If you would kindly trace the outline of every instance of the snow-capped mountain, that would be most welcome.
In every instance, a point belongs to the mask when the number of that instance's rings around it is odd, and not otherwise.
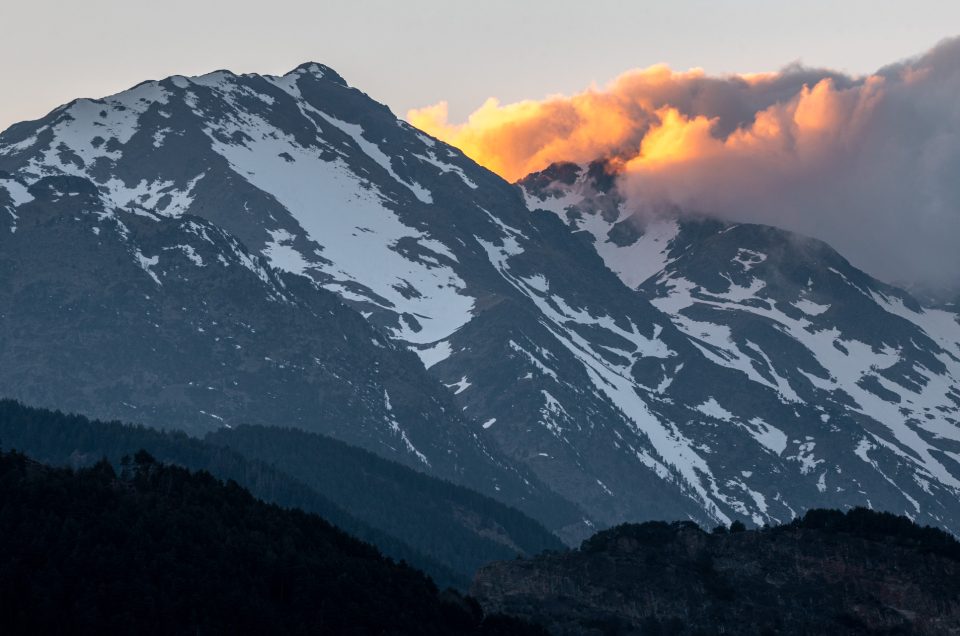
[[[633,217],[602,162],[587,165],[561,164],[527,178],[521,184],[531,206],[551,210],[566,222],[573,233],[591,245],[623,282],[663,311],[709,362],[738,372],[742,386],[725,393],[713,393],[699,407],[705,425],[717,429],[724,439],[737,430],[748,432],[765,451],[756,468],[744,462],[743,471],[778,486],[776,492],[793,507],[826,504],[840,506],[860,504],[886,508],[956,528],[956,495],[960,482],[960,324],[956,313],[922,306],[907,293],[867,276],[822,242],[766,226],[725,223],[666,214],[659,218]],[[713,449],[715,433],[702,433]]]
[[[281,270],[308,275],[377,316],[372,319],[402,341],[433,346],[469,320],[472,303],[457,273],[452,249],[431,235],[426,223],[446,209],[444,203],[459,193],[458,184],[471,191],[479,188],[457,164],[464,162],[394,118],[387,109],[350,87],[331,69],[308,63],[283,77],[238,76],[222,71],[195,78],[176,77],[144,84],[104,100],[77,100],[38,122],[14,127],[4,134],[1,164],[29,180],[48,174],[73,174],[94,180],[111,208],[148,210],[172,218],[190,212],[218,224]],[[443,346],[422,354],[429,359],[442,355]]]
[[[788,519],[806,507],[871,503],[958,530],[955,402],[945,387],[924,426],[905,424],[923,443],[894,434],[895,422],[877,422],[857,400],[890,380],[889,372],[851,397],[841,363],[812,351],[821,367],[789,356],[803,344],[783,326],[726,347],[723,336],[759,311],[729,323],[696,312],[728,314],[702,304],[698,278],[727,270],[700,264],[672,279],[683,249],[710,262],[728,258],[709,238],[742,234],[709,224],[659,225],[643,232],[626,222],[604,171],[561,166],[514,186],[472,162],[457,150],[418,132],[322,65],[306,64],[281,77],[221,73],[148,82],[104,100],[78,100],[35,122],[20,123],[0,135],[0,170],[7,170],[0,207],[9,211],[4,241],[24,241],[30,215],[52,215],[64,222],[75,212],[53,212],[33,193],[65,175],[85,180],[103,210],[82,216],[90,226],[69,253],[99,250],[109,238],[137,269],[141,313],[167,286],[165,268],[200,247],[177,237],[161,247],[128,242],[133,229],[198,222],[250,251],[252,264],[287,286],[236,292],[227,280],[217,292],[232,297],[231,317],[295,288],[332,292],[369,321],[367,336],[346,339],[348,350],[365,337],[373,356],[391,341],[391,377],[408,386],[364,391],[377,434],[357,441],[353,414],[336,426],[320,415],[328,394],[348,405],[372,363],[348,362],[304,403],[295,384],[279,393],[280,380],[254,382],[229,395],[230,403],[261,409],[256,421],[268,423],[275,404],[274,423],[323,430],[388,455],[387,442],[427,471],[445,453],[478,458],[457,462],[461,482],[505,489],[505,464],[533,485],[499,493],[571,538],[583,534],[574,505],[595,525],[652,518],[691,518],[706,523],[742,518],[758,523]],[[320,338],[318,352],[342,336],[338,318],[317,311],[279,329],[255,355],[277,361],[272,345],[299,357],[301,339]],[[734,250],[730,288],[711,278],[714,301],[741,304],[781,283],[756,257]],[[913,331],[888,345],[914,343],[928,355],[915,360],[925,371],[897,368],[918,387],[927,371],[948,385],[958,351],[920,326],[881,309]],[[766,303],[796,321],[831,318],[815,306],[842,303],[844,290],[816,283],[815,291],[777,290],[799,306]],[[243,406],[210,405],[184,390],[178,425],[196,425],[213,412],[227,424],[245,420]],[[171,323],[193,324],[217,277],[209,268],[209,278],[186,275],[181,293],[194,299],[182,312],[164,314]],[[74,390],[119,410],[120,399],[80,375]],[[872,281],[870,288],[907,312],[921,310],[909,297]],[[122,399],[140,412],[168,385],[164,377],[152,393]],[[7,261],[27,288],[34,275],[25,255]],[[47,260],[48,279],[77,269],[60,255]],[[59,342],[27,330],[20,338],[41,352]],[[868,367],[884,364],[852,344],[846,357]],[[39,310],[68,339],[69,314]],[[835,269],[867,290],[864,276],[837,257]],[[155,344],[156,335],[146,322],[132,328],[128,337]],[[873,347],[876,341],[847,330],[834,339]],[[552,517],[539,481],[559,495]],[[758,238],[737,247],[767,255],[767,244]],[[127,361],[150,378],[152,358]],[[405,349],[419,354],[421,365],[400,364]],[[16,393],[17,381],[11,372],[0,391]],[[801,367],[824,386],[799,382]],[[406,417],[384,424],[403,401]],[[35,386],[53,370],[35,366]],[[257,333],[270,332],[274,319],[263,319]],[[469,474],[472,466],[487,466],[484,478]],[[104,231],[119,219],[129,231]],[[280,361],[293,377],[303,367]],[[113,302],[105,293],[96,297],[104,308]],[[807,267],[786,259],[782,267]]]

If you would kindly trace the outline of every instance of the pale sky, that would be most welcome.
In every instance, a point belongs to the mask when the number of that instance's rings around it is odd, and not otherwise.
[[[860,74],[925,51],[945,37],[960,34],[960,3],[956,0],[811,0],[784,2],[769,0],[662,0],[658,2],[606,0],[447,0],[258,1],[246,0],[83,0],[79,2],[0,0],[0,130],[19,120],[34,119],[74,97],[98,97],[117,92],[144,80],[225,68],[238,72],[282,73],[309,59],[330,65],[355,85],[403,116],[409,108],[449,100],[451,119],[460,119],[491,95],[507,101],[580,91],[592,82],[603,84],[625,70],[664,62],[679,70],[698,66],[713,74],[775,70],[793,61]]]

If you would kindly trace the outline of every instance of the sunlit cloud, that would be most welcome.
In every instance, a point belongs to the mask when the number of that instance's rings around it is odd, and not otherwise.
[[[679,73],[662,65],[626,72],[604,87],[594,86],[578,94],[505,104],[491,98],[461,123],[450,123],[445,103],[410,111],[409,122],[459,149],[511,182],[558,161],[586,162],[606,158],[618,166],[620,191],[636,212],[670,208],[732,220],[773,224],[827,240],[857,264],[885,280],[942,288],[960,289],[960,79],[960,40],[949,40],[924,55],[859,78],[832,71],[792,66],[779,72],[713,77],[698,69]]]

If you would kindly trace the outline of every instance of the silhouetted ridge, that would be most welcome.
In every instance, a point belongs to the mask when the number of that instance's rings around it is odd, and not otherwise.
[[[0,453],[0,629],[5,633],[72,633],[217,634],[221,633],[350,634],[509,634],[542,633],[536,628],[508,618],[485,620],[475,605],[450,592],[441,597],[428,577],[408,566],[382,557],[374,548],[352,538],[315,516],[262,503],[232,481],[223,483],[204,471],[195,473],[156,462],[146,451],[125,458],[119,475],[106,460],[81,471],[49,468],[16,453]]]
[[[886,512],[880,512],[858,507],[846,512],[818,509],[808,511],[804,516],[785,526],[775,528],[774,532],[782,532],[792,528],[820,531],[826,533],[843,534],[878,542],[891,542],[898,546],[910,548],[960,561],[960,542],[952,535],[932,526],[921,526],[905,517]]]
[[[162,461],[194,469],[208,470],[220,479],[232,479],[264,501],[316,513],[350,534],[373,544],[390,557],[406,560],[430,574],[441,585],[466,589],[477,568],[491,561],[563,547],[561,542],[538,523],[518,511],[468,489],[417,472],[331,438],[290,429],[244,426],[234,430],[224,429],[201,440],[176,432],[166,432],[27,407],[11,400],[0,400],[0,445],[20,450],[48,464],[87,467],[105,456],[117,467],[122,457],[143,448]]]
[[[506,612],[543,623],[556,636],[623,634],[873,634],[948,634],[960,629],[960,542],[939,529],[919,526],[905,517],[858,508],[849,511],[813,510],[787,525],[749,530],[739,521],[707,532],[691,521],[625,524],[600,532],[584,542],[579,550],[492,564],[479,571],[472,590],[486,610]]]
[[[906,517],[860,507],[845,511],[826,509],[812,509],[789,524],[756,530],[761,533],[788,533],[798,530],[814,530],[825,534],[840,535],[877,542],[893,543],[897,545],[960,560],[960,543],[954,536],[937,528],[917,524]],[[597,533],[583,542],[580,549],[584,552],[601,552],[613,548],[620,540],[634,541],[647,546],[664,545],[675,540],[678,534],[685,532],[705,533],[700,526],[690,521],[667,522],[661,521],[651,521],[638,524],[623,524]],[[731,529],[721,525],[713,530],[712,534],[727,534]],[[743,528],[743,524],[734,523],[733,529]]]

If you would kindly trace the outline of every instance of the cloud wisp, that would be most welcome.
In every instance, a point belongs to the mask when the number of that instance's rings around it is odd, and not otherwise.
[[[922,56],[881,69],[870,76],[852,77],[834,71],[793,66],[776,73],[712,77],[699,70],[676,72],[662,65],[625,73],[603,88],[594,87],[575,95],[504,104],[490,98],[462,124],[450,124],[444,103],[409,112],[409,122],[461,149],[469,156],[511,181],[558,161],[586,162],[605,157],[620,167],[619,186],[629,205],[642,214],[664,209],[678,209],[740,222],[766,223],[820,238],[833,245],[854,263],[881,279],[941,291],[960,291],[960,38],[943,42]]]

